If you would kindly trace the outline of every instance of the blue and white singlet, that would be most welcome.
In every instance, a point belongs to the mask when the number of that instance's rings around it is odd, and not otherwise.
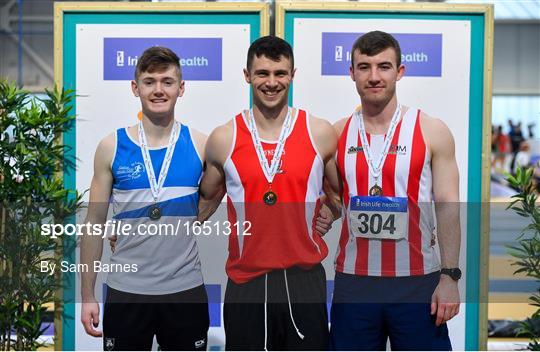
[[[107,281],[108,286],[121,291],[140,294],[167,294],[183,291],[201,285],[203,281],[197,247],[194,237],[186,232],[186,222],[194,220],[197,215],[199,183],[202,175],[202,162],[192,139],[189,127],[179,124],[180,131],[175,142],[170,166],[163,186],[160,191],[157,204],[161,210],[161,218],[155,222],[148,217],[148,211],[153,199],[143,158],[140,144],[129,135],[126,128],[118,129],[116,133],[116,151],[111,165],[113,180],[111,201],[113,208],[114,219],[122,226],[131,225],[130,235],[119,235],[115,251],[110,260],[111,264],[132,265],[137,264],[137,272],[110,272]],[[167,149],[166,147],[149,148],[150,155],[155,174],[159,175]]]

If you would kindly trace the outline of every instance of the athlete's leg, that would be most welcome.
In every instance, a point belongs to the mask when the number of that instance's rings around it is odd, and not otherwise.
[[[288,302],[282,303],[280,305],[282,311],[280,317],[282,322],[284,339],[281,348],[285,350],[327,350],[329,338],[328,317],[326,302],[326,277],[324,269],[322,265],[318,264],[313,268],[309,270],[303,270],[299,268],[291,268],[279,274],[284,276],[279,278],[283,283],[281,288],[288,289],[291,303],[290,309]],[[287,301],[286,291],[284,297]],[[285,273],[287,280],[285,283]]]
[[[331,311],[330,350],[386,350],[387,333],[383,321],[383,300],[379,301],[370,296],[370,292],[377,292],[374,287],[378,286],[377,280],[367,277],[360,277],[353,275],[340,273],[336,273],[334,285],[334,293]]]
[[[226,350],[263,350],[265,347],[265,331],[266,333],[266,349],[273,350],[269,336],[271,332],[270,326],[265,323],[269,321],[268,316],[271,312],[270,306],[267,304],[267,315],[265,318],[265,274],[248,282],[243,284],[237,284],[229,279],[227,285],[224,302],[224,311],[223,315],[226,340]]]
[[[430,305],[431,297],[439,281],[439,273],[433,273],[431,274],[417,277],[399,278],[399,287],[397,286],[392,290],[397,291],[401,291],[402,297],[400,302],[390,304],[385,307],[385,320],[388,326],[392,350],[452,350],[446,323],[438,327],[435,324],[435,317],[430,314]]]
[[[171,295],[165,295],[163,298],[164,302],[157,304],[157,330],[156,335],[158,344],[162,350],[206,350],[209,324],[209,316],[206,289],[203,285]]]
[[[389,333],[392,350],[420,350],[427,351],[431,350],[448,351],[452,349],[446,324],[436,327],[434,316],[430,316],[430,304],[410,303],[404,303],[402,304],[392,304],[387,306],[385,311],[386,315],[391,321],[389,324]]]
[[[152,304],[144,301],[144,296],[119,291],[108,287],[106,301],[104,305],[103,330],[103,348],[105,351],[122,350],[151,350],[155,324]]]

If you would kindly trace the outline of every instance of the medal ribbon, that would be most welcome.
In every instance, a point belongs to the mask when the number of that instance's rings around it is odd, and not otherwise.
[[[261,167],[269,184],[271,184],[278,170],[280,161],[284,150],[284,145],[292,124],[291,108],[289,107],[283,124],[270,166],[264,152],[258,132],[253,114],[253,109],[250,109],[249,114],[248,123],[252,140],[258,156]]]
[[[157,202],[159,194],[163,186],[166,176],[167,176],[174,149],[173,146],[178,134],[179,129],[178,127],[179,123],[174,120],[172,129],[167,146],[167,149],[158,179],[156,181],[155,173],[150,155],[142,121],[138,125],[138,134],[142,152],[143,159],[146,169],[152,195],[155,203]]]
[[[374,165],[373,155],[368,141],[364,123],[362,113],[357,111],[355,115],[358,120],[358,128],[363,148],[368,164],[368,168],[371,174],[375,178],[376,184],[381,172],[381,170],[389,150],[391,142],[393,138],[399,119],[401,115],[401,105],[398,105],[390,123],[384,142],[382,152],[376,164]]]

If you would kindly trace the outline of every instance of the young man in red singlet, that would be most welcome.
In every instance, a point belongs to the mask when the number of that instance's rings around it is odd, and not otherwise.
[[[318,218],[324,177],[328,186],[339,191],[337,171],[334,159],[337,137],[333,128],[327,121],[313,117],[305,111],[288,106],[288,92],[295,73],[292,49],[288,43],[278,37],[268,36],[257,40],[250,46],[244,75],[252,90],[253,109],[243,111],[226,124],[215,129],[209,138],[206,149],[206,168],[200,187],[199,220],[206,220],[220,203],[226,192],[229,221],[238,225],[230,236],[229,249],[226,271],[229,278],[225,295],[224,318],[227,350],[326,350],[328,342],[326,303],[326,278],[321,262],[328,253],[327,245],[318,233],[326,233],[332,220],[332,214]]]
[[[361,108],[351,116],[334,124],[340,138],[336,157],[343,184],[343,203],[345,214],[335,263],[336,273],[331,319],[331,348],[337,350],[385,350],[388,337],[394,350],[450,350],[451,346],[445,322],[455,316],[459,310],[458,281],[461,275],[458,265],[460,242],[459,199],[459,177],[454,151],[454,140],[448,128],[441,120],[430,117],[418,109],[400,105],[396,95],[396,83],[404,74],[399,43],[388,33],[374,31],[361,36],[353,45],[350,75],[356,86],[361,102]],[[437,231],[432,213],[433,201],[435,205]],[[440,259],[436,248],[440,247]]]

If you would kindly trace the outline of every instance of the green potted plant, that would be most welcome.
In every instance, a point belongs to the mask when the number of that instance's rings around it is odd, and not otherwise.
[[[60,238],[43,235],[41,225],[48,223],[64,223],[81,205],[81,194],[64,188],[62,167],[74,167],[64,162],[65,146],[58,142],[62,134],[68,130],[74,118],[69,113],[74,95],[68,91],[46,91],[46,98],[38,101],[31,95],[6,81],[0,81],[0,350],[35,350],[43,344],[38,340],[47,327],[43,325],[43,317],[46,312],[46,304],[62,304],[57,298],[61,283],[59,275],[54,275],[41,269],[42,263],[59,264],[62,251],[70,250]]]

